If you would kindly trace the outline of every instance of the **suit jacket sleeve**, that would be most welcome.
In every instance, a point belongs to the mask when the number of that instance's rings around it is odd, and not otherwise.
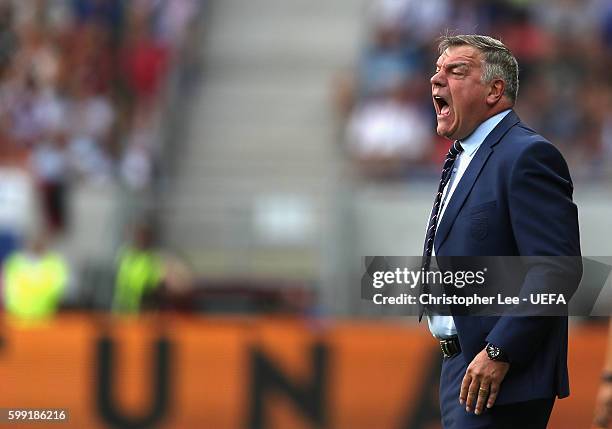
[[[567,166],[560,152],[549,142],[539,141],[526,146],[514,162],[507,189],[509,213],[514,236],[520,255],[524,257],[527,270],[521,289],[521,296],[527,296],[532,293],[564,293],[567,301],[575,291],[582,275],[577,209],[572,200],[573,187]],[[508,355],[512,363],[525,364],[529,362],[553,327],[558,323],[558,317],[533,315],[525,316],[501,316],[485,340],[502,348]]]

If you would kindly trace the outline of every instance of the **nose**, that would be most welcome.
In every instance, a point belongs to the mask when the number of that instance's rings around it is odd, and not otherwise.
[[[442,75],[442,71],[441,70],[437,72],[430,78],[430,80],[431,84],[435,86],[443,86],[444,84],[444,80]]]

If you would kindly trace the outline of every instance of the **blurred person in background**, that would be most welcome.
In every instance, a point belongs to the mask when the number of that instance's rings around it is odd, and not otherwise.
[[[154,154],[158,152],[161,145],[156,118],[145,111],[141,110],[134,113],[132,126],[126,137],[125,150],[119,165],[119,170],[125,184],[133,191],[139,191],[149,189],[153,179],[155,166],[153,160],[157,158]]]
[[[34,116],[40,131],[30,150],[29,165],[33,178],[38,184],[41,200],[41,204],[47,228],[54,234],[63,232],[67,223],[67,198],[71,169],[67,148],[67,136],[65,130],[66,111],[65,100],[59,94],[54,85],[51,85],[40,89],[34,110]]]
[[[429,270],[432,258],[444,261],[443,257],[496,255],[511,256],[560,256],[564,261],[526,259],[523,273],[515,273],[523,294],[553,291],[563,293],[568,301],[580,283],[582,270],[577,208],[572,199],[573,186],[568,167],[562,155],[551,143],[523,124],[513,110],[519,88],[519,67],[516,59],[504,44],[490,37],[475,35],[441,37],[435,74],[430,79],[433,102],[437,117],[437,133],[452,141],[428,223],[424,247],[423,269]],[[489,317],[428,314],[430,332],[439,341],[444,357],[440,379],[440,403],[443,427],[447,429],[488,428],[546,428],[555,400],[569,396],[569,377],[567,369],[568,317],[503,316]]]
[[[67,114],[67,125],[69,138],[68,147],[70,152],[71,164],[80,176],[87,179],[102,183],[112,180],[113,171],[112,158],[110,148],[110,137],[115,118],[115,110],[108,96],[97,86],[95,81],[88,80],[84,77],[73,82],[72,97],[68,103]]]
[[[429,158],[432,136],[428,126],[432,115],[420,103],[422,90],[417,77],[422,75],[421,47],[407,43],[408,28],[405,22],[408,12],[419,8],[413,2],[405,0],[381,0],[373,3],[371,8],[372,22],[371,38],[360,60],[358,72],[354,84],[346,80],[339,82],[338,101],[340,108],[348,117],[344,133],[348,151],[364,176],[372,178],[382,179],[402,177],[416,166],[422,165]]]
[[[423,163],[430,151],[431,146],[428,116],[413,102],[415,98],[415,91],[408,81],[399,81],[385,94],[367,99],[355,107],[350,116],[346,131],[349,150],[352,156],[359,164],[363,173],[371,177],[389,177],[401,174],[409,170],[411,165]]]
[[[67,223],[67,198],[69,175],[69,161],[65,149],[66,142],[61,135],[55,138],[39,142],[31,153],[30,162],[34,177],[38,182],[45,222],[48,228],[54,233],[60,233],[64,231]]]
[[[64,293],[68,285],[70,273],[68,264],[63,256],[50,248],[50,235],[45,231],[40,231],[32,234],[27,241],[26,249],[15,251],[5,261],[3,267],[3,299],[6,312],[17,320],[26,321],[34,321],[48,319],[55,315],[59,308]]]
[[[392,90],[398,82],[403,80],[413,71],[413,67],[410,47],[404,41],[405,32],[401,22],[403,2],[391,2],[387,1],[379,3],[375,9],[371,41],[365,49],[359,65],[358,97],[373,97]]]
[[[168,309],[173,307],[173,301],[186,295],[191,291],[193,284],[193,274],[187,265],[178,257],[162,250],[156,246],[155,237],[155,231],[151,223],[144,221],[135,224],[128,230],[129,240],[120,250],[117,259],[117,267],[113,305],[113,312],[121,314],[136,314],[144,310],[161,309]]]
[[[130,31],[127,35],[121,54],[122,68],[126,85],[134,101],[133,111],[137,114],[147,114],[154,115],[164,89],[163,85],[169,69],[170,52],[168,44],[157,34],[150,24],[151,18],[160,6],[159,2],[139,1],[128,4],[128,23]]]
[[[36,187],[28,172],[10,159],[4,158],[0,167],[0,266],[9,254],[20,248],[26,236],[27,231],[39,223]]]
[[[143,304],[157,304],[157,300],[164,276],[162,258],[155,247],[154,238],[154,230],[150,224],[144,222],[133,225],[132,230],[128,232],[131,236],[126,244],[120,249],[117,259],[117,266],[113,304],[113,312],[131,314],[140,312]]]

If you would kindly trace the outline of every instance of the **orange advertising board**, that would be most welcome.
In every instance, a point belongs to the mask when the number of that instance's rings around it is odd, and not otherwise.
[[[198,318],[174,316],[155,318],[110,320],[103,317],[81,314],[67,314],[45,325],[24,327],[5,323],[0,332],[0,408],[60,408],[70,410],[68,423],[56,423],[51,427],[102,428],[202,428],[221,429],[264,428],[413,429],[437,428],[437,376],[439,369],[439,354],[436,344],[422,326],[387,322],[341,321],[333,322],[259,318]],[[571,397],[557,402],[550,427],[554,429],[589,428],[606,337],[604,326],[581,325],[571,329],[570,357]]]

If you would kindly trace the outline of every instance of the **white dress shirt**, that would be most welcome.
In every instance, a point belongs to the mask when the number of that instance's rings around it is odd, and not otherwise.
[[[462,177],[478,149],[490,133],[510,111],[510,108],[491,117],[478,126],[472,134],[461,142],[463,150],[458,156],[454,164],[450,179],[443,191],[440,213],[436,228],[441,223],[446,208],[455,190],[460,183]],[[457,331],[452,316],[428,315],[428,320],[429,328],[433,336],[440,339],[448,338],[457,334]],[[432,257],[435,257],[435,244],[432,253]]]

